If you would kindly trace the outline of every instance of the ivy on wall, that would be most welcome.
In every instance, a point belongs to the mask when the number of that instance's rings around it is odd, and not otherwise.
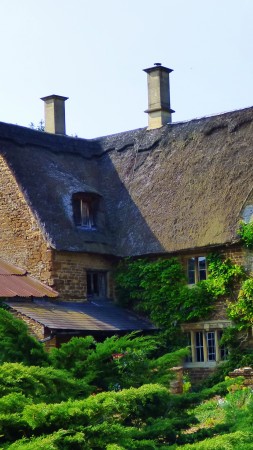
[[[185,271],[177,258],[163,259],[152,261],[145,259],[130,260],[126,259],[120,263],[115,274],[115,278],[119,302],[123,305],[144,314],[159,327],[165,330],[172,340],[178,337],[181,323],[197,321],[203,319],[208,320],[217,300],[222,299],[227,303],[227,316],[233,321],[235,332],[249,329],[253,324],[253,277],[245,271],[243,267],[232,263],[231,259],[225,259],[217,254],[209,254],[208,259],[208,279],[200,282],[190,288],[186,283]],[[253,222],[247,223],[241,222],[238,233],[244,246],[249,249],[253,249]]]
[[[146,315],[158,326],[165,330],[172,337],[178,334],[179,326],[182,323],[203,319],[207,319],[213,309],[218,298],[231,295],[235,285],[245,277],[244,269],[240,266],[234,264],[228,259],[224,260],[217,254],[208,255],[208,267],[209,275],[207,280],[198,283],[190,288],[186,283],[185,271],[177,258],[165,259],[159,259],[155,261],[150,261],[146,259],[141,259],[135,260],[127,259],[121,262],[116,272],[115,277],[119,302],[125,306],[130,307]]]
[[[241,220],[239,228],[237,231],[237,232],[240,237],[242,242],[245,246],[245,247],[249,249],[253,249],[253,222],[246,223],[242,221]]]
[[[228,303],[228,310],[227,308],[228,317],[234,322],[236,330],[246,330],[253,325],[253,279],[250,273],[246,275],[242,281],[236,301]],[[242,221],[239,228],[237,232],[241,239],[242,244],[248,249],[251,250],[253,249],[253,222],[246,223]]]

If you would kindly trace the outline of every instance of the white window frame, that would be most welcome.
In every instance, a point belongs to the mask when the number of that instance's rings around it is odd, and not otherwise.
[[[207,279],[207,265],[206,256],[202,255],[201,256],[197,256],[189,257],[187,260],[187,275],[188,285],[193,285],[199,282],[199,281]],[[203,261],[203,259],[205,263],[205,267],[203,270],[200,266],[200,262]],[[205,277],[204,279],[201,275],[201,271],[205,273]],[[190,275],[190,272],[192,276],[193,275],[194,280],[190,278],[192,278]]]
[[[219,346],[222,332],[227,326],[231,326],[231,322],[226,320],[218,322],[211,321],[193,324],[185,324],[182,326],[182,330],[188,333],[189,339],[189,345],[191,349],[191,353],[184,365],[186,367],[213,367],[225,360],[227,355],[227,350]]]

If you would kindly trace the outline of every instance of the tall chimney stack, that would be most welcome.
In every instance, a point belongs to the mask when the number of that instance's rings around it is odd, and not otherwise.
[[[161,127],[167,123],[171,123],[172,119],[171,114],[175,111],[170,108],[170,96],[169,75],[173,70],[162,66],[160,63],[155,63],[153,67],[145,69],[143,70],[148,74],[147,78],[148,86],[148,109],[144,112],[148,113],[148,129],[153,129]]]
[[[45,131],[51,133],[57,134],[61,134],[66,135],[65,122],[65,102],[69,97],[65,97],[56,95],[51,95],[44,97],[40,99],[44,101],[45,123]]]

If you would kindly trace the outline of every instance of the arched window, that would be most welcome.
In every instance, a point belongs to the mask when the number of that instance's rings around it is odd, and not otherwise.
[[[75,225],[83,228],[91,230],[96,228],[95,218],[96,206],[96,196],[93,194],[81,193],[79,192],[72,195],[73,216]]]

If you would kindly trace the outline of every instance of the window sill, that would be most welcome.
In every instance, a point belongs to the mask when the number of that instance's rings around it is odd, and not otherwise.
[[[205,362],[184,362],[183,365],[184,368],[214,368],[218,365],[223,363],[226,361],[209,361]]]
[[[79,225],[74,226],[76,227],[76,229],[83,231],[97,231],[97,228],[95,227],[87,227]]]

